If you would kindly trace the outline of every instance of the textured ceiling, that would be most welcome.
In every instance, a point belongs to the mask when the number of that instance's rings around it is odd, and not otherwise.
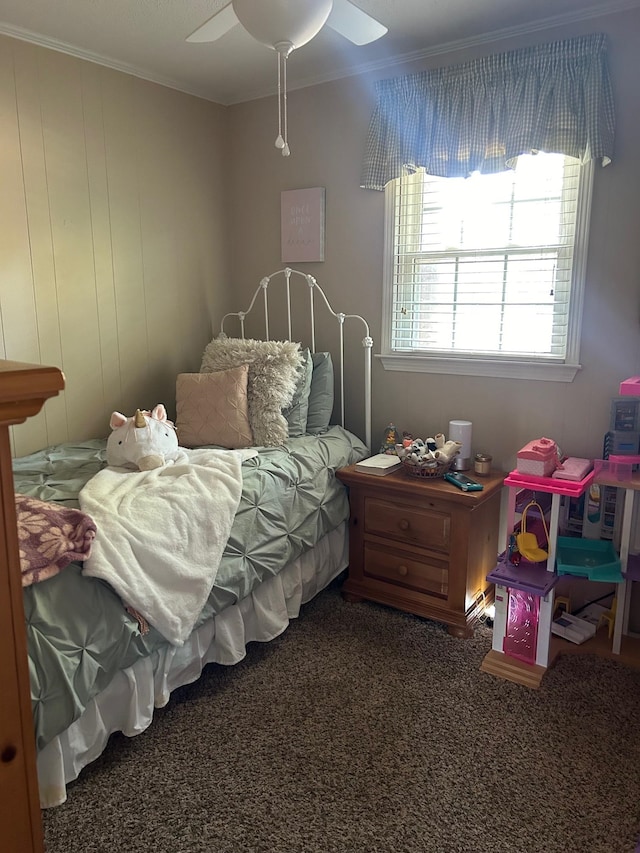
[[[275,88],[277,54],[253,40],[239,25],[211,45],[186,43],[185,38],[226,4],[226,0],[0,0],[0,32],[104,64],[226,105],[272,94]],[[458,0],[355,0],[356,4],[388,27],[389,33],[375,42],[358,48],[326,26],[310,43],[293,52],[288,63],[289,88],[297,88],[436,52],[444,48],[483,42],[497,34],[510,35],[640,6],[639,0]]]

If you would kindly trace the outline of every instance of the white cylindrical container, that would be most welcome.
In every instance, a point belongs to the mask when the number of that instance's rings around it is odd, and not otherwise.
[[[462,446],[459,454],[454,458],[453,469],[463,471],[471,468],[471,450],[472,428],[472,422],[464,420],[453,420],[449,422],[449,430],[448,439],[460,442]]]

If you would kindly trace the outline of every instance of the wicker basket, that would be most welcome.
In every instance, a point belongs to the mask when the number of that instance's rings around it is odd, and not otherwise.
[[[402,459],[403,468],[406,474],[413,477],[422,479],[426,478],[430,479],[442,477],[451,469],[452,461],[444,463],[439,463],[435,466],[417,465],[406,459]]]

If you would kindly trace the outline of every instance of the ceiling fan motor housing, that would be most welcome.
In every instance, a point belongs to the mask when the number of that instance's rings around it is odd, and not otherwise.
[[[232,5],[236,15],[242,25],[256,40],[273,49],[279,44],[290,43],[293,49],[301,47],[313,38],[325,24],[333,7],[333,0],[259,0],[232,0]]]

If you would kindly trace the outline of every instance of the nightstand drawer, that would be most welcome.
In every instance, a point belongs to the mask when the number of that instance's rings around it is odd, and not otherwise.
[[[391,537],[401,542],[442,552],[448,555],[450,547],[450,536],[451,522],[449,514],[378,499],[368,498],[365,505],[365,532],[386,538]]]
[[[364,548],[364,576],[387,581],[417,590],[446,598],[448,593],[448,567],[446,563],[435,560],[416,559],[413,555],[393,551],[367,542]]]

